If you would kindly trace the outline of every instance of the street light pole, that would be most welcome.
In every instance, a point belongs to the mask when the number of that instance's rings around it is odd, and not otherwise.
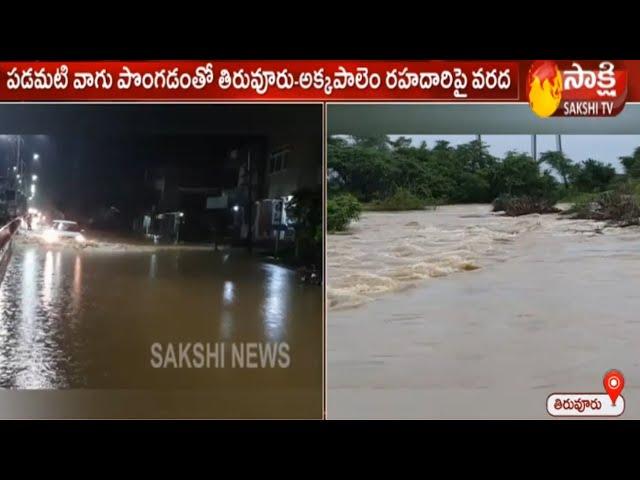
[[[18,198],[18,194],[19,192],[20,203],[20,207],[26,206],[26,192],[25,194],[26,181],[24,173],[25,169],[25,165],[22,157],[22,153],[21,146],[22,148],[23,139],[21,135],[17,135],[17,169],[19,182],[18,183],[18,187],[16,193],[16,201]],[[24,201],[25,205],[22,205]]]
[[[534,161],[537,161],[537,135],[533,134],[535,135],[531,135],[531,150]]]
[[[19,135],[17,138],[17,161],[16,161],[19,178],[22,179],[23,176],[22,173],[21,150],[21,138]],[[21,192],[21,187],[20,190]]]
[[[248,250],[251,254],[253,245],[253,228],[252,215],[253,211],[252,188],[252,182],[251,159],[251,150],[249,146],[247,154],[247,165],[248,187]]]

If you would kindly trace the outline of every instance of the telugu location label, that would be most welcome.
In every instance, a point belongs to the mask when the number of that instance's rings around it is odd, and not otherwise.
[[[621,394],[625,384],[624,377],[622,373],[618,370],[612,369],[605,373],[603,379],[603,383],[606,393],[552,393],[547,399],[547,410],[549,414],[555,417],[616,417],[623,414],[625,407],[625,401]]]
[[[550,415],[556,417],[616,417],[623,414],[625,407],[625,402],[623,397],[619,396],[615,404],[611,400],[607,393],[554,393],[547,398],[547,410]]]

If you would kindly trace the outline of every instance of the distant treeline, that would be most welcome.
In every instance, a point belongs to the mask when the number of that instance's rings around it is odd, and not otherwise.
[[[392,141],[388,136],[366,137],[334,137],[329,138],[328,155],[329,181],[329,196],[349,192],[361,202],[381,202],[397,194],[400,189],[428,203],[488,203],[503,195],[555,199],[581,193],[603,192],[609,189],[617,182],[640,177],[640,147],[630,156],[620,158],[626,173],[619,176],[611,165],[589,158],[578,162],[557,151],[543,152],[536,161],[526,153],[511,151],[502,158],[491,155],[485,143],[476,140],[455,146],[443,140],[439,141],[431,148],[424,142],[418,146],[413,145],[411,139],[404,137]]]

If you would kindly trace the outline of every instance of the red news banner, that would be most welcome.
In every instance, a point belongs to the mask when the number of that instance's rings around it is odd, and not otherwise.
[[[184,100],[231,101],[326,101],[330,100],[353,101],[399,100],[404,101],[516,101],[519,97],[519,70],[517,62],[414,61],[393,62],[379,61],[161,61],[109,62],[0,62],[0,101],[89,101],[130,101],[134,100],[177,101]]]
[[[311,101],[500,102],[527,102],[538,116],[614,116],[622,110],[626,101],[640,101],[640,61],[604,60],[587,61],[555,60],[485,61],[299,61],[178,61],[16,62],[0,62],[0,101]]]

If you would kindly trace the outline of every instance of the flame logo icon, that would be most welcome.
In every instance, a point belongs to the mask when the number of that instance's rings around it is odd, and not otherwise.
[[[532,65],[529,71],[527,79],[528,96],[531,109],[540,117],[548,117],[554,114],[558,108],[561,102],[563,81],[561,72],[555,62],[551,61],[536,61]]]

